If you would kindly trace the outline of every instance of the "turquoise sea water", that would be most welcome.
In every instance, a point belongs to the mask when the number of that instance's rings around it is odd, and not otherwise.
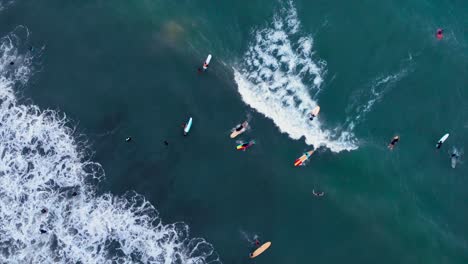
[[[15,88],[20,103],[65,113],[78,141],[87,140],[86,158],[101,164],[106,176],[97,186],[97,196],[109,192],[118,197],[131,190],[141,194],[157,209],[164,225],[182,221],[190,227],[190,237],[201,237],[211,244],[222,263],[464,263],[468,260],[466,203],[468,196],[467,168],[462,154],[456,169],[450,168],[450,155],[455,147],[461,153],[468,143],[468,4],[464,1],[362,1],[358,3],[338,1],[77,1],[6,1],[0,15],[0,30],[4,37],[22,24],[27,30],[21,28],[19,54],[27,53],[27,47],[32,46],[33,71],[26,84]],[[237,140],[255,140],[256,144],[244,152],[235,151],[237,141],[229,138],[230,129],[247,118],[252,127]],[[272,241],[272,247],[255,261],[247,258],[256,235],[262,241]],[[305,167],[295,168],[293,163],[304,151],[318,148]],[[214,54],[210,69],[201,75],[197,71],[208,53]],[[189,136],[183,138],[181,126],[191,115],[195,121]],[[307,111],[317,104],[321,106],[320,116],[311,123],[307,121]],[[385,147],[396,133],[402,138],[392,152]],[[436,142],[446,132],[451,136],[439,151],[435,149]],[[61,262],[86,263],[86,258],[70,249],[77,257]],[[444,28],[444,40],[435,39],[436,28]],[[152,263],[133,253],[135,263]],[[152,241],[140,241],[141,251],[159,250],[142,246]],[[42,246],[55,251],[52,238]],[[314,189],[326,192],[319,198],[312,195]],[[179,263],[168,258],[153,263]],[[18,261],[14,253],[2,260]],[[22,254],[31,255],[33,251],[24,250]],[[56,237],[66,245],[68,240]],[[129,144],[123,139],[133,137]]]

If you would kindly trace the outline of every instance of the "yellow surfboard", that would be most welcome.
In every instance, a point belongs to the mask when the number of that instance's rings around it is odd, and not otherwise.
[[[254,258],[260,255],[261,254],[271,246],[271,242],[268,241],[258,248],[253,252],[250,254],[250,258]]]

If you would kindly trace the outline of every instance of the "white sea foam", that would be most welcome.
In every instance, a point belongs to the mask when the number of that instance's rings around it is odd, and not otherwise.
[[[335,152],[346,150],[352,150],[357,148],[353,133],[336,129],[325,129],[320,116],[310,123],[308,119],[308,114],[317,104],[312,98],[310,93],[317,93],[320,89],[326,69],[326,62],[315,58],[313,50],[313,40],[311,36],[301,34],[301,25],[295,8],[290,1],[274,18],[272,23],[265,27],[254,32],[255,39],[246,52],[240,65],[234,69],[234,78],[237,84],[239,92],[244,102],[273,121],[280,131],[287,134],[293,139],[305,138],[305,142],[316,147],[326,147]],[[321,108],[326,111],[326,106]]]
[[[0,40],[0,263],[149,263],[182,264],[220,263],[211,245],[202,238],[189,238],[189,228],[185,223],[162,224],[155,208],[139,194],[129,193],[121,197],[108,193],[101,195],[97,194],[93,183],[103,178],[103,170],[99,164],[86,160],[83,145],[77,141],[65,117],[52,110],[41,110],[37,106],[21,104],[16,97],[14,90],[16,84],[25,84],[31,74],[32,58],[30,54],[21,52],[21,47],[15,46],[19,39],[18,35],[14,32]],[[9,61],[16,61],[15,65],[9,65]],[[40,212],[44,208],[48,208],[46,213]],[[47,232],[41,235],[40,229]],[[73,196],[74,191],[79,195]]]
[[[397,72],[393,74],[385,75],[380,76],[374,79],[369,85],[370,89],[362,90],[358,90],[353,97],[353,101],[348,108],[348,110],[353,112],[349,116],[346,122],[349,130],[353,130],[355,126],[361,123],[365,118],[368,112],[370,112],[375,104],[383,99],[384,95],[391,91],[397,82],[406,77],[409,71],[410,67],[404,67]]]

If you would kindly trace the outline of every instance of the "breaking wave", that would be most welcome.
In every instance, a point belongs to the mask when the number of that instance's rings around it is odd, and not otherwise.
[[[326,70],[326,62],[314,56],[312,37],[301,33],[301,25],[294,5],[290,1],[274,18],[272,22],[267,27],[254,31],[254,40],[247,50],[239,67],[234,68],[234,78],[237,84],[239,92],[244,102],[273,121],[280,131],[297,140],[304,137],[306,143],[315,147],[325,147],[334,152],[339,152],[345,150],[352,150],[358,148],[352,133],[335,129],[324,129],[320,116],[312,122],[308,122],[308,114],[317,104],[309,93],[317,94],[320,90]]]
[[[15,93],[15,86],[26,84],[32,73],[34,56],[28,50],[20,35],[27,37],[28,33],[25,28],[19,28],[7,36],[0,39],[0,263],[146,263],[187,264],[220,263],[212,245],[201,238],[189,238],[189,228],[185,223],[163,224],[156,209],[143,196],[130,192],[123,196],[115,196],[109,193],[98,195],[94,185],[105,176],[100,164],[87,160],[84,144],[78,141],[64,116],[52,110],[42,110],[34,105],[26,105],[19,102]]]

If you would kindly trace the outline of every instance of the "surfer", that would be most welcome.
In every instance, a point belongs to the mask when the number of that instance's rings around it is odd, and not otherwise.
[[[73,197],[77,196],[78,194],[75,190],[72,194]]]
[[[255,245],[258,247],[260,244],[260,242],[257,238],[255,241]]]
[[[164,143],[167,147],[169,144],[167,140],[164,140]]]
[[[441,40],[443,37],[443,30],[439,28],[437,31],[436,35],[437,39]]]
[[[47,233],[47,231],[43,229],[39,229],[40,233],[43,234]]]
[[[392,150],[397,142],[399,141],[399,136],[395,136],[391,141],[388,146],[389,149]]]
[[[131,137],[127,137],[125,140],[127,142],[129,142],[133,139]]]
[[[234,130],[238,132],[240,131],[244,128],[243,124],[241,124]]]
[[[310,114],[309,120],[312,121],[316,116],[314,114]]]
[[[46,208],[42,208],[44,209],[41,209],[41,213],[43,214],[47,213],[47,209]]]
[[[255,143],[254,141],[251,141],[247,143],[243,143],[237,146],[236,148],[239,150],[244,150],[244,151]]]
[[[11,60],[10,65],[14,65],[14,62],[12,61]]]
[[[321,197],[325,194],[324,193],[323,191],[321,192],[316,192],[314,189],[312,192],[314,196]]]

